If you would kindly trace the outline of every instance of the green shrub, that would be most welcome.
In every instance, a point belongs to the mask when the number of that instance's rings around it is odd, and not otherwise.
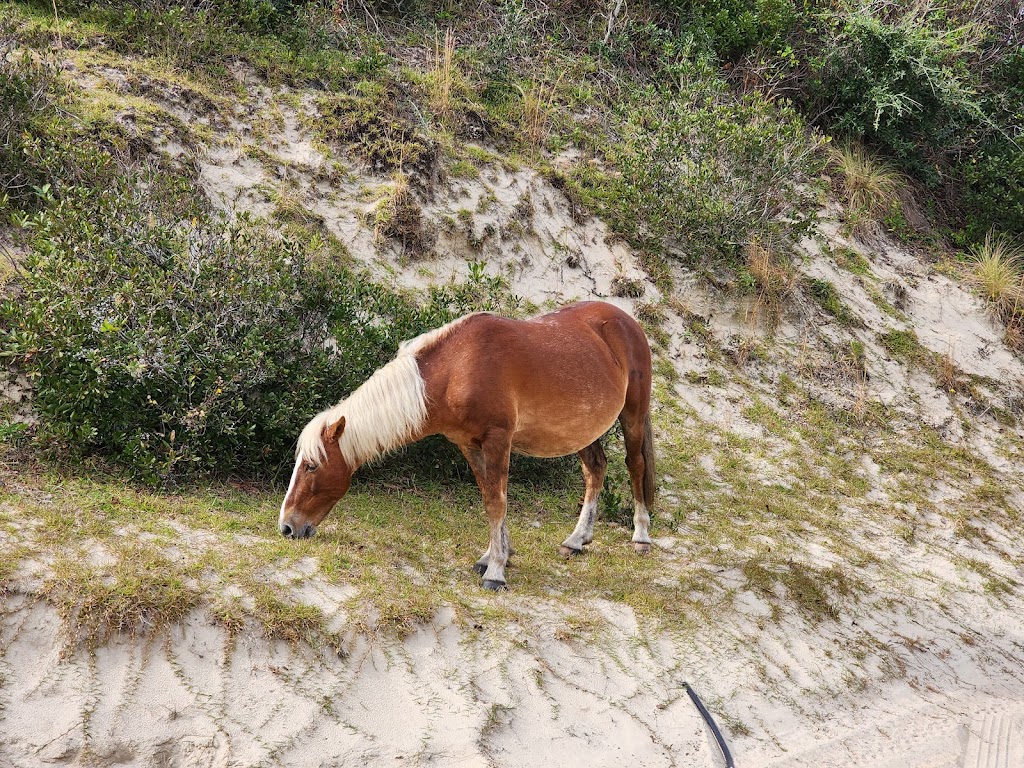
[[[612,176],[597,175],[592,166],[580,167],[575,178],[578,193],[639,245],[699,263],[711,257],[740,264],[743,247],[752,241],[775,242],[792,240],[810,227],[816,207],[809,179],[816,175],[820,164],[816,143],[791,105],[783,102],[772,103],[756,92],[736,97],[706,64],[694,65],[679,89],[645,89],[632,103],[618,127],[622,142],[610,157],[620,174]]]
[[[895,358],[910,363],[919,363],[925,358],[925,351],[913,330],[892,330],[878,336],[878,340],[885,350]]]
[[[4,208],[3,200],[13,208],[32,203],[35,198],[34,191],[50,181],[48,170],[50,143],[46,140],[51,123],[55,120],[63,89],[53,67],[35,53],[8,51],[0,37],[0,213]]]
[[[1024,150],[1021,145],[1021,138],[1024,134],[1024,50],[1018,49],[998,62],[991,70],[987,111],[996,127],[982,138],[960,165],[966,189],[964,196],[965,222],[969,239],[979,241],[993,228],[1019,236],[1024,234]]]
[[[66,116],[73,108],[73,103],[53,61],[33,51],[8,50],[10,20],[0,13],[0,216],[4,221],[12,214],[17,217],[36,211],[42,201],[61,195],[64,188],[71,184],[105,185],[114,171],[109,154],[99,148],[94,136],[88,134],[81,121],[68,120]]]
[[[783,45],[786,36],[797,20],[798,14],[793,0],[724,0],[712,3],[695,0],[659,0],[658,5],[677,14],[691,30],[722,57],[733,58],[759,46],[775,50]]]
[[[422,330],[421,312],[408,301],[294,242],[274,240],[245,219],[232,225],[202,216],[188,220],[160,214],[174,205],[161,204],[126,180],[104,191],[77,189],[31,219],[32,247],[16,294],[1,305],[4,347],[34,383],[33,404],[46,437],[76,450],[104,452],[151,482],[204,472],[257,472],[285,459],[300,426],[319,408],[337,400],[390,358],[401,340]]]
[[[843,302],[834,284],[827,280],[815,278],[808,278],[805,284],[812,299],[833,316],[842,324],[848,326],[860,327],[864,325]]]
[[[985,119],[978,95],[978,79],[967,64],[978,43],[978,28],[972,24],[957,25],[940,13],[930,14],[917,7],[896,13],[887,6],[867,4],[856,9],[827,15],[825,23],[829,29],[819,47],[825,52],[810,59],[814,75],[810,84],[812,110],[819,113],[832,131],[866,141],[896,159],[919,176],[935,180],[932,159],[941,149],[962,146],[965,131]]]

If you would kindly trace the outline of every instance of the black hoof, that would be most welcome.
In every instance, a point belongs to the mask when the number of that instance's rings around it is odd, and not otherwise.
[[[488,590],[496,592],[508,590],[506,583],[503,581],[490,580],[486,579],[483,582],[483,587]]]
[[[486,572],[487,564],[479,563],[479,562],[473,565],[473,569],[476,573],[482,576]]]

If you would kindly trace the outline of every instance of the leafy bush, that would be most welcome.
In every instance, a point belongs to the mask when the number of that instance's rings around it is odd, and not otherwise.
[[[1018,49],[992,67],[986,111],[997,128],[982,138],[960,166],[965,184],[964,207],[969,238],[979,242],[992,227],[1024,236],[1024,150],[1020,144],[1024,133],[1024,50]]]
[[[774,49],[782,45],[786,35],[798,19],[797,11],[793,0],[726,0],[712,3],[689,0],[660,0],[659,5],[679,15],[690,28],[720,55],[729,58],[736,57],[758,46]]]
[[[955,3],[934,3],[909,7],[881,1],[809,13],[800,53],[809,66],[810,77],[803,82],[806,109],[829,132],[863,142],[895,163],[899,171],[910,174],[937,191],[936,202],[961,239],[977,242],[992,228],[1015,233],[1024,232],[1024,158],[1018,140],[1024,128],[1024,61],[1015,27],[1018,11],[1012,2],[970,7]]]
[[[207,471],[253,473],[285,459],[300,426],[319,408],[338,399],[391,357],[401,340],[424,329],[420,311],[407,300],[372,283],[294,241],[274,241],[246,220],[230,225],[215,219],[160,217],[163,206],[126,180],[105,191],[75,189],[27,222],[33,231],[32,250],[22,266],[20,295],[8,298],[1,307],[4,346],[34,384],[34,406],[46,436],[81,451],[100,450],[152,482]]]
[[[12,206],[28,203],[35,198],[33,188],[40,188],[48,182],[47,163],[47,151],[51,148],[45,139],[50,123],[56,118],[56,104],[63,90],[53,69],[45,60],[30,52],[17,53],[9,51],[0,37],[0,201],[5,200]],[[0,212],[5,207],[0,202]]]
[[[35,232],[19,295],[2,306],[7,351],[14,354],[34,385],[34,405],[46,434],[75,449],[106,452],[150,481],[203,471],[252,470],[280,457],[312,399],[321,398],[344,369],[333,362],[326,346],[332,271],[307,262],[291,243],[271,243],[243,224],[227,228],[196,220],[179,223],[147,217],[147,201],[128,185],[104,192],[76,190],[29,222]]]
[[[70,107],[67,89],[52,61],[32,50],[22,51],[15,47],[13,36],[8,38],[10,20],[0,13],[0,216],[6,219],[9,214],[19,215],[37,210],[40,202],[52,195],[59,195],[65,186],[77,184],[104,185],[112,172],[110,156],[75,133],[81,126],[60,118]]]
[[[816,174],[819,164],[816,142],[793,107],[785,102],[771,103],[758,93],[735,96],[712,72],[698,65],[677,89],[648,89],[638,96],[620,124],[621,144],[611,158],[620,174],[610,178],[595,178],[591,167],[580,168],[577,178],[580,193],[639,244],[696,262],[712,257],[740,263],[742,248],[752,241],[775,242],[791,240],[809,227],[814,206],[813,192],[805,182]]]
[[[985,119],[977,93],[977,80],[966,59],[978,46],[978,28],[971,24],[949,24],[942,15],[933,20],[926,11],[916,8],[892,16],[885,6],[866,5],[854,11],[828,15],[826,23],[831,26],[820,49],[825,51],[811,60],[814,76],[810,85],[813,107],[835,132],[869,142],[924,178],[934,178],[933,161],[939,152],[962,146],[968,128]]]

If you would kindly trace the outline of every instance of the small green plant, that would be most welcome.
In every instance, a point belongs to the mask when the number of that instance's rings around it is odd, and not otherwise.
[[[622,526],[632,525],[633,502],[630,479],[624,460],[625,455],[621,427],[617,422],[602,440],[607,459],[607,463],[605,480],[598,499],[598,510],[600,519]]]
[[[826,280],[817,278],[808,278],[806,282],[808,293],[820,306],[832,315],[843,325],[854,327],[859,327],[864,324],[857,318],[840,298],[838,291],[832,283]]]
[[[638,279],[630,278],[623,274],[618,274],[613,278],[611,286],[612,294],[618,297],[641,298],[645,292],[645,286],[643,281]]]
[[[479,178],[480,172],[478,168],[472,163],[466,160],[454,160],[448,169],[449,175],[454,178],[471,179]]]
[[[350,91],[320,95],[316,101],[320,116],[311,126],[326,143],[339,145],[361,159],[375,172],[384,174],[398,171],[430,176],[437,162],[437,149],[433,142],[399,107],[400,102],[390,82],[360,81]]]
[[[893,357],[909,363],[920,363],[925,359],[926,353],[913,330],[892,330],[880,335],[879,342]]]
[[[421,207],[410,190],[408,178],[400,172],[395,172],[391,188],[378,205],[374,218],[375,239],[379,243],[389,240],[397,242],[401,248],[403,254],[419,257],[428,254],[437,236],[434,229],[424,220]]]

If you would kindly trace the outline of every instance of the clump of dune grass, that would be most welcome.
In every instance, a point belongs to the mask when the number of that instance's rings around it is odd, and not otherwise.
[[[841,190],[845,200],[848,221],[855,234],[876,227],[880,219],[898,202],[907,182],[903,175],[884,161],[871,154],[859,144],[850,144],[830,148],[830,163],[841,175]]]
[[[764,242],[756,238],[747,245],[745,254],[746,270],[756,289],[756,299],[750,310],[750,320],[753,324],[763,315],[773,326],[777,321],[785,307],[787,299],[793,294],[797,281],[797,274],[790,264],[785,261],[769,242]]]
[[[542,145],[547,137],[557,91],[564,77],[564,72],[559,75],[555,82],[550,84],[538,83],[524,89],[521,85],[516,86],[522,98],[522,111],[521,124],[523,137],[532,145],[538,147]]]
[[[972,262],[969,278],[982,295],[992,306],[996,314],[1005,322],[1009,323],[1024,310],[1024,277],[1021,273],[1021,267],[1024,262],[1024,250],[1014,244],[1004,236],[989,232],[986,236],[984,242],[974,247],[971,252]]]

